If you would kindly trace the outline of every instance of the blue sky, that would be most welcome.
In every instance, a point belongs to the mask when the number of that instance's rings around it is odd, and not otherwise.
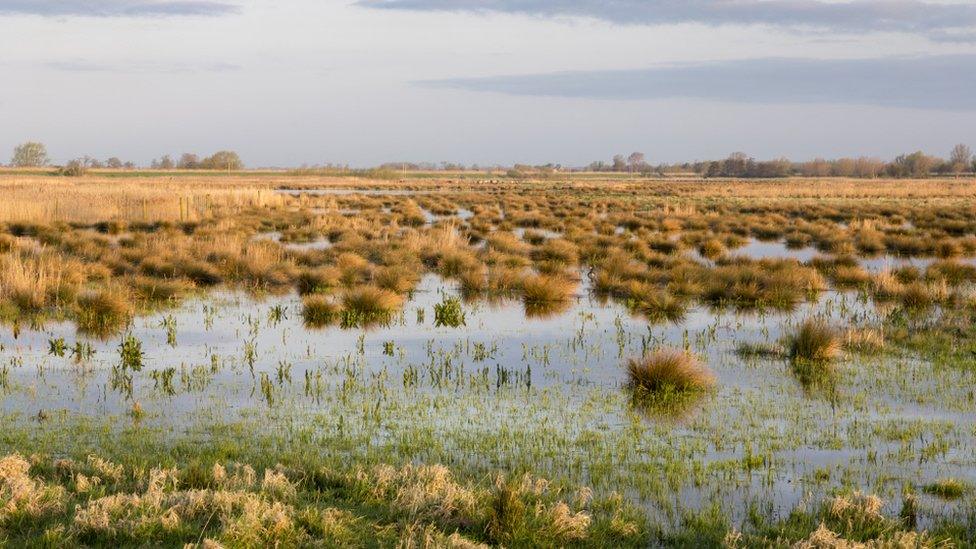
[[[971,2],[896,0],[821,1],[817,0],[306,0],[0,0],[0,67],[8,77],[0,88],[0,158],[26,139],[44,141],[56,162],[83,155],[120,157],[144,163],[159,155],[235,148],[250,166],[283,166],[332,162],[363,166],[401,160],[495,164],[556,162],[578,166],[619,152],[644,151],[653,163],[720,157],[739,149],[760,158],[865,155],[887,157],[918,149],[945,155],[955,142],[976,143],[976,6]]]

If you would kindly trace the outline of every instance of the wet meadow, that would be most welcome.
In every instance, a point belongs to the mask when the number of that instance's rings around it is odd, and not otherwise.
[[[973,546],[976,538],[976,180],[958,179],[908,181],[565,179],[520,182],[502,177],[382,180],[246,172],[241,175],[61,178],[25,173],[0,175],[0,546],[88,545],[245,547],[708,546],[750,547]]]

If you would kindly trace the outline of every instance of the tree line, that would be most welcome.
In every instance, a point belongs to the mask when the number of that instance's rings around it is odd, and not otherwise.
[[[976,171],[976,157],[968,145],[960,144],[953,147],[947,159],[931,156],[921,151],[901,155],[890,161],[869,157],[827,159],[819,158],[808,161],[798,162],[787,159],[759,160],[740,152],[733,153],[724,159],[681,163],[651,165],[642,152],[614,156],[610,162],[598,161],[581,168],[566,168],[559,164],[499,166],[491,167],[444,162],[439,164],[401,162],[384,164],[374,170],[391,173],[420,170],[464,171],[502,170],[514,177],[523,177],[527,174],[553,174],[566,171],[615,172],[649,175],[687,174],[692,173],[702,177],[779,178],[792,176],[870,178],[884,177],[905,178],[922,178],[934,175],[959,175]],[[195,153],[183,153],[177,160],[167,154],[151,162],[150,168],[161,170],[210,170],[235,171],[244,169],[244,163],[235,151],[223,150],[202,158]],[[59,167],[59,173],[66,175],[79,175],[90,169],[136,169],[136,164],[113,157],[103,161],[86,156],[70,161],[67,165]],[[40,142],[27,142],[15,147],[11,163],[13,167],[41,167],[50,165],[46,147]],[[318,169],[351,171],[348,167],[328,165],[324,168],[300,168],[312,171]]]
[[[152,169],[171,170],[175,169],[182,170],[212,170],[235,171],[244,169],[244,163],[236,152],[228,150],[223,150],[202,158],[193,153],[183,153],[178,160],[173,160],[170,155],[165,155],[152,161],[150,166]]]
[[[168,155],[153,160],[149,166],[153,169],[160,169],[164,170],[183,169],[215,170],[234,171],[244,169],[244,163],[235,151],[223,150],[203,158],[193,153],[184,153],[176,162]],[[117,157],[113,157],[103,160],[87,156],[75,159],[62,166],[57,166],[58,172],[64,175],[82,175],[89,169],[136,169],[137,165],[129,160],[124,162]],[[51,162],[45,144],[37,142],[25,142],[15,147],[11,159],[10,166],[23,168],[51,166]]]
[[[600,161],[594,162],[585,168],[589,172],[625,172],[649,175],[664,175],[676,173],[694,173],[703,177],[776,178],[791,176],[873,178],[884,176],[898,178],[922,178],[934,175],[959,175],[976,171],[976,158],[968,145],[960,144],[954,147],[947,159],[931,156],[921,151],[901,155],[889,161],[868,157],[828,159],[819,158],[809,161],[797,162],[784,158],[761,161],[740,152],[732,153],[726,159],[685,163],[652,165],[646,162],[644,154],[636,152],[626,157],[619,155],[614,156],[611,163]]]

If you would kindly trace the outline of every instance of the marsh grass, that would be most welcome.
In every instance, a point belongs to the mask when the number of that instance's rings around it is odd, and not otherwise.
[[[389,321],[402,305],[403,301],[402,297],[390,291],[374,286],[361,286],[345,291],[341,297],[343,323],[349,325],[357,325]]]
[[[741,342],[736,347],[735,353],[742,358],[777,359],[783,359],[788,358],[788,354],[785,348],[781,344],[765,342]]]
[[[544,275],[530,275],[521,280],[521,287],[524,303],[528,305],[541,305],[567,302],[575,289],[575,284],[563,277]]]
[[[923,486],[923,491],[929,494],[937,496],[944,499],[951,500],[957,499],[962,497],[966,494],[970,492],[972,487],[968,483],[952,478],[945,478]]]
[[[689,352],[676,349],[659,349],[649,353],[642,357],[630,359],[626,366],[628,385],[636,399],[660,402],[701,394],[711,389],[715,384],[715,376]]]
[[[296,282],[297,291],[301,295],[305,295],[317,293],[328,293],[341,285],[343,276],[340,268],[328,266],[330,267],[319,267],[303,269],[298,276]]]
[[[807,319],[799,325],[795,331],[787,337],[785,345],[789,359],[795,363],[827,364],[833,361],[841,355],[842,345],[835,329],[820,320],[814,319]]]
[[[77,311],[76,318],[79,331],[85,333],[102,337],[108,336],[118,332],[127,325],[134,315],[134,309],[127,292],[121,288],[110,288],[101,290],[85,291],[78,296],[76,305]]]
[[[302,314],[304,322],[307,326],[315,328],[329,326],[338,320],[341,312],[341,306],[335,303],[333,299],[328,296],[320,295],[307,295],[302,300]]]
[[[437,191],[438,197],[416,196],[417,207],[448,215],[462,206],[477,213],[474,219],[401,224],[397,196],[281,197],[264,205],[205,204],[202,192],[169,214],[175,195],[147,205],[105,204],[105,217],[90,208],[22,212],[30,219],[0,226],[0,262],[25,264],[32,276],[1,270],[0,309],[15,341],[0,352],[0,395],[14,394],[3,446],[28,454],[98,448],[132,462],[121,482],[91,467],[54,478],[41,456],[32,480],[64,486],[71,493],[59,511],[0,525],[4,542],[11,544],[158,546],[211,541],[229,546],[354,545],[378,546],[480,543],[510,546],[655,546],[683,540],[709,546],[737,540],[764,547],[820,542],[899,542],[903,523],[877,516],[872,502],[835,489],[885,485],[968,455],[970,427],[953,419],[966,408],[964,368],[972,362],[972,310],[964,305],[973,274],[962,260],[938,261],[923,274],[911,266],[866,281],[858,256],[877,253],[877,239],[924,254],[946,254],[936,242],[949,239],[963,254],[971,250],[973,184],[918,181],[911,188],[884,182],[663,182],[448,182],[432,176],[431,183],[389,182],[385,189]],[[450,276],[467,299],[522,300],[527,317],[569,310],[578,272],[591,273],[592,288],[652,320],[679,320],[683,307],[697,307],[688,327],[648,326],[619,306],[582,303],[573,314],[535,327],[547,330],[545,340],[505,352],[507,333],[483,342],[467,337],[493,327],[481,323],[459,333],[453,348],[436,341],[426,348],[429,363],[410,356],[420,346],[384,332],[382,363],[368,356],[372,334],[331,333],[298,350],[286,295],[278,312],[239,310],[247,322],[206,311],[207,337],[248,333],[243,362],[253,367],[253,395],[236,389],[239,343],[206,348],[211,364],[196,364],[192,337],[179,337],[180,361],[163,354],[159,388],[133,367],[100,370],[102,349],[80,352],[69,374],[46,364],[68,362],[67,354],[37,361],[21,347],[20,330],[43,330],[43,318],[76,320],[76,294],[129,286],[138,312],[176,302],[187,292],[214,286],[264,295],[295,286],[303,296],[302,317],[348,328],[393,319],[420,277]],[[837,320],[836,339],[843,350],[867,354],[891,347],[891,353],[844,372],[854,407],[831,406],[782,385],[780,372],[727,357],[729,334],[751,341],[773,338],[789,320],[771,309],[789,310],[806,299],[812,312]],[[705,390],[663,389],[631,400],[633,415],[607,380],[626,376],[593,368],[639,349],[672,344],[718,359],[724,375],[744,375],[717,393],[715,407],[696,406]],[[680,252],[713,238],[732,250],[754,236],[811,243],[832,254],[804,264],[792,259],[754,260],[735,253],[707,262]],[[60,410],[51,394],[63,379],[128,400],[103,417]],[[255,431],[200,425],[166,413],[171,403],[208,413],[260,416],[254,425],[283,436],[259,441]],[[192,490],[248,492],[240,508],[187,516],[169,504],[193,496]],[[102,497],[146,498],[149,470],[176,467],[178,484],[162,477],[165,525],[151,505],[103,506]],[[805,494],[843,493],[837,511],[819,509],[807,496],[796,510],[764,508],[798,477]],[[924,500],[910,515],[972,543],[966,517],[941,513]],[[887,405],[895,416],[905,403],[925,403],[949,419],[884,422],[860,410]],[[805,386],[834,384],[832,361],[788,360]],[[296,250],[251,238],[274,230],[290,241],[328,235],[331,248]],[[902,315],[906,286],[923,286],[939,314]],[[739,345],[737,355],[788,358],[804,355],[785,339],[782,344]],[[805,451],[856,451],[850,461],[813,472]],[[696,409],[701,417],[677,429],[636,418],[649,409],[658,418]],[[401,302],[390,309],[347,298],[367,286]],[[146,445],[156,428],[176,437],[185,420],[192,435],[170,447]],[[419,294],[417,328],[405,320],[388,325],[430,332],[422,313],[439,297]],[[237,461],[249,461],[256,472],[248,485],[225,483]],[[550,492],[515,471],[538,469],[561,478]],[[700,499],[722,501],[719,513],[683,521]],[[573,496],[571,483],[586,478],[600,495],[594,500]],[[560,231],[562,236],[529,233],[528,243],[507,232],[518,226]],[[258,332],[270,344],[271,368],[253,351]],[[635,510],[600,499],[614,490],[642,506]],[[243,176],[238,182],[249,196],[280,176],[254,182]],[[753,480],[761,483],[755,504],[736,494]],[[291,383],[291,359],[304,363],[305,385]],[[147,368],[158,361],[155,333],[147,339]],[[729,505],[749,516],[730,531]],[[833,288],[864,289],[819,296],[826,278]],[[23,310],[8,290],[27,287]],[[111,531],[96,526],[102,510],[108,512]],[[80,515],[89,529],[79,535],[72,520]],[[902,451],[887,452],[888,441],[905,440]],[[88,423],[78,430],[67,426],[78,415]],[[119,192],[100,185],[109,201]],[[491,481],[506,472],[503,489]],[[312,178],[302,185],[334,185]],[[209,472],[217,461],[227,475]]]
[[[853,327],[845,330],[843,338],[845,348],[851,351],[863,354],[877,354],[884,350],[885,346],[885,337],[883,331],[875,328],[857,328]]]

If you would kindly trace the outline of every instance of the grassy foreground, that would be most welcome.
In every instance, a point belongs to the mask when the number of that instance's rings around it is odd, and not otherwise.
[[[136,422],[120,431],[86,421],[66,431],[78,435],[70,442],[50,430],[24,427],[7,429],[0,440],[0,547],[122,546],[283,547],[578,547],[711,546],[746,547],[921,547],[973,545],[972,521],[938,525],[927,533],[915,531],[912,496],[904,498],[899,516],[884,516],[880,498],[855,492],[841,494],[794,510],[780,522],[769,523],[759,511],[743,525],[730,525],[717,506],[684,518],[679,529],[660,529],[649,522],[646,514],[615,494],[596,500],[588,488],[564,486],[525,473],[478,478],[435,464],[387,464],[345,460],[291,435],[253,435],[245,424],[220,424],[174,436]],[[55,450],[67,444],[71,449],[63,453]]]

